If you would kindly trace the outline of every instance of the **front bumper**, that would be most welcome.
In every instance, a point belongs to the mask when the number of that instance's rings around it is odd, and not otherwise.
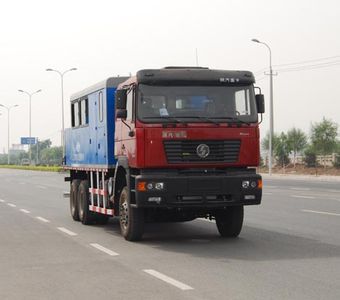
[[[152,207],[175,208],[191,207],[202,208],[218,208],[239,205],[255,205],[261,203],[262,193],[262,185],[258,187],[259,182],[263,180],[260,175],[251,173],[245,174],[229,175],[225,174],[201,175],[145,174],[136,176],[135,185],[135,203],[137,207]],[[164,183],[164,187],[163,191],[155,190],[138,191],[138,187],[140,182],[153,183],[160,182]],[[249,187],[242,187],[242,182],[249,182]],[[257,182],[257,187],[251,187],[251,182]]]

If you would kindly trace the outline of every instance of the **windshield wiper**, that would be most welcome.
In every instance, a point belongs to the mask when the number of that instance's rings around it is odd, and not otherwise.
[[[202,116],[180,116],[177,118],[194,118],[207,121],[214,124],[219,125],[220,125],[220,122],[215,121],[211,118],[206,117]]]
[[[144,119],[165,119],[171,121],[169,120],[174,121],[176,122],[174,123],[183,123],[183,122],[176,118],[171,116],[151,116],[149,117],[144,117]]]
[[[242,120],[236,117],[222,117],[218,119],[225,119],[229,120],[234,121],[245,124],[250,125],[250,123]]]

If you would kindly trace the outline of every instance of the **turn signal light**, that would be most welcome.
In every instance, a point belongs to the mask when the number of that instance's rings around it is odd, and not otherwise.
[[[262,189],[263,185],[262,180],[258,180],[258,189]]]
[[[146,182],[144,181],[140,181],[142,182],[138,182],[137,186],[137,190],[140,191],[146,191]]]

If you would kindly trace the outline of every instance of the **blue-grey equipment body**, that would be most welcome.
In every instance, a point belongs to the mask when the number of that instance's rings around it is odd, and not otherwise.
[[[71,123],[72,127],[65,130],[65,167],[76,168],[107,168],[115,166],[116,162],[114,151],[115,121],[115,92],[119,84],[125,81],[128,77],[111,77],[104,81],[90,87],[71,96]]]

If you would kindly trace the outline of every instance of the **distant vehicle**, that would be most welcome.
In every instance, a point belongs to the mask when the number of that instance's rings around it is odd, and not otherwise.
[[[21,161],[21,165],[24,166],[29,166],[30,164],[30,163],[29,159],[22,159]]]
[[[125,239],[130,241],[142,239],[145,222],[169,222],[188,221],[198,218],[215,219],[218,231],[222,237],[237,237],[242,229],[244,213],[243,206],[260,204],[262,196],[262,177],[255,172],[260,160],[258,114],[264,113],[264,98],[262,94],[255,94],[253,73],[245,71],[214,70],[196,67],[170,67],[162,69],[141,70],[132,78],[113,77],[71,96],[71,113],[72,127],[65,131],[66,154],[64,168],[70,171],[70,176],[64,179],[70,182],[70,207],[72,218],[85,224],[97,223],[105,224],[110,216],[119,216],[121,232]]]

